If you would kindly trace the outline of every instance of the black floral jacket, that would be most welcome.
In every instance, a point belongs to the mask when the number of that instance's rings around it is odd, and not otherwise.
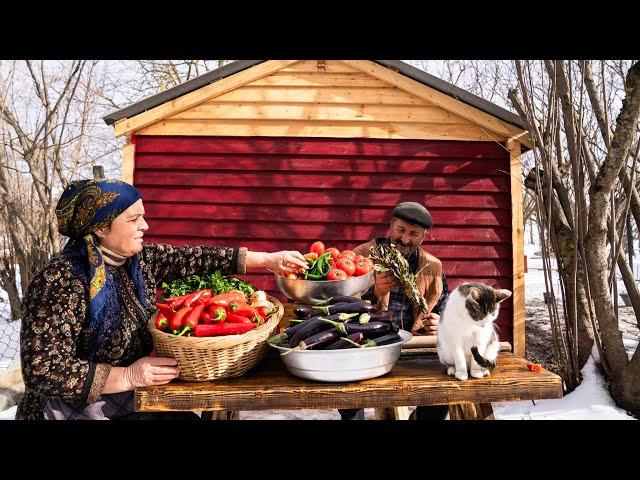
[[[155,310],[156,286],[165,281],[196,274],[200,275],[219,270],[224,274],[243,274],[246,270],[246,248],[208,247],[175,247],[163,244],[146,244],[139,257],[141,271],[146,281],[147,308],[138,301],[133,283],[124,267],[106,267],[112,269],[124,307],[124,316],[121,329],[108,333],[108,339],[99,346],[93,361],[89,361],[88,306],[88,286],[85,280],[75,273],[70,261],[63,257],[55,257],[35,276],[24,297],[20,340],[22,372],[25,384],[25,394],[18,407],[16,419],[42,419],[44,400],[54,398],[79,407],[94,402],[101,394],[112,366],[127,366],[150,353],[154,346],[146,325]]]

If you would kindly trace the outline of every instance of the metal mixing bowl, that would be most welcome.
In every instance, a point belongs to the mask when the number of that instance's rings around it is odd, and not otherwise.
[[[332,297],[338,295],[359,296],[365,293],[374,282],[374,273],[373,271],[361,276],[353,276],[344,280],[334,281],[319,281],[299,279],[292,279],[286,278],[274,273],[276,283],[280,291],[289,299],[296,303],[309,304],[320,304],[325,303]]]
[[[375,347],[328,350],[304,350],[294,351],[286,355],[282,354],[292,349],[269,344],[280,351],[282,360],[290,373],[301,378],[327,382],[342,382],[363,380],[377,377],[388,373],[399,359],[402,345],[412,338],[411,332],[399,330],[400,339],[397,343]]]

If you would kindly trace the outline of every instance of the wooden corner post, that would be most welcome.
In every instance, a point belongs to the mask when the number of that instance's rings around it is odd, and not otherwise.
[[[122,155],[122,180],[132,185],[133,185],[134,168],[135,158],[135,143],[132,138],[132,135],[126,135],[126,143],[123,148]]]
[[[523,357],[525,353],[525,303],[524,280],[524,236],[523,213],[522,171],[521,162],[521,144],[513,139],[507,139],[507,147],[510,153],[510,173],[512,220],[513,284],[513,354]]]

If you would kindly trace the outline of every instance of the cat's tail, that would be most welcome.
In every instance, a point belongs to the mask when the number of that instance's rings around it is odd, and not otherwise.
[[[471,352],[475,360],[478,364],[479,365],[485,368],[493,369],[496,365],[496,363],[497,362],[486,359],[480,355],[478,350],[476,346],[471,347]]]

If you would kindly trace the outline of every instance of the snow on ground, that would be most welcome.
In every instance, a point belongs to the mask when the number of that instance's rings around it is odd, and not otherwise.
[[[16,413],[17,409],[17,406],[14,406],[4,411],[0,411],[0,420],[14,420],[15,418]]]
[[[559,399],[548,399],[544,400],[501,403],[492,403],[496,420],[503,420],[635,420],[632,416],[628,415],[625,411],[616,406],[609,393],[604,379],[597,369],[594,359],[598,355],[594,345],[594,351],[581,371],[583,379],[580,385],[572,392]]]

